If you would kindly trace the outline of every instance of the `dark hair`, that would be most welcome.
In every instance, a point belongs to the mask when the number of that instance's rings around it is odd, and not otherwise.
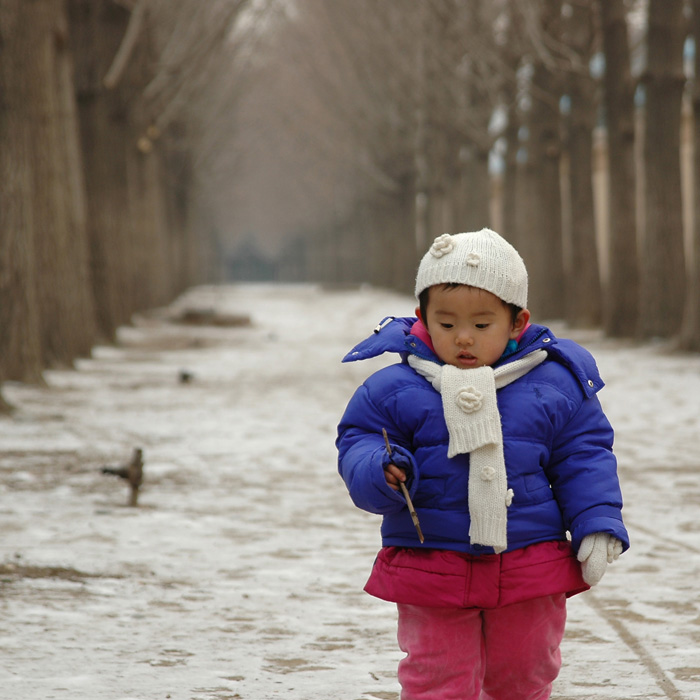
[[[418,297],[420,311],[424,323],[426,323],[427,317],[427,309],[429,298],[430,286],[421,292]],[[514,323],[517,319],[518,314],[522,311],[522,307],[512,304],[499,299],[504,306],[510,310],[512,322]],[[465,286],[470,287],[473,285],[466,285],[459,283],[446,283],[434,286],[440,286],[444,289],[453,289]]]

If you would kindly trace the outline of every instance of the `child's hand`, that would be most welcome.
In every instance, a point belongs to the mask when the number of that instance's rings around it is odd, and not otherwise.
[[[582,541],[576,558],[581,562],[584,581],[591,586],[597,585],[605,572],[608,563],[611,563],[619,557],[622,551],[623,545],[618,539],[606,533],[599,532],[585,536]]]
[[[393,445],[390,450],[384,450],[382,457],[382,465],[386,482],[393,490],[397,492],[401,490],[400,484],[404,483],[409,490],[415,486],[416,470],[413,456],[408,450],[397,445]]]
[[[389,463],[385,468],[384,473],[387,484],[395,491],[399,491],[400,487],[399,482],[405,482],[407,478],[405,470],[402,469],[391,463]]]

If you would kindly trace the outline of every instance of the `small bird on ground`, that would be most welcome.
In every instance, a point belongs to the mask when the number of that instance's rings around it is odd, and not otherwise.
[[[131,461],[127,464],[119,467],[102,467],[102,473],[117,476],[127,481],[130,487],[130,491],[129,506],[138,506],[138,495],[140,487],[143,482],[143,470],[144,466],[143,457],[143,450],[135,447]]]
[[[184,369],[180,371],[178,377],[180,383],[184,384],[189,383],[193,380],[194,376],[190,371]]]

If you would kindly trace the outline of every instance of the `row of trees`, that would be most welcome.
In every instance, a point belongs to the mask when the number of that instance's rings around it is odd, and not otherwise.
[[[699,143],[700,68],[684,60],[684,48],[700,37],[700,0],[191,0],[3,0],[0,4],[0,380],[40,381],[44,367],[68,365],[98,342],[109,342],[135,310],[161,305],[192,284],[220,279],[224,260],[246,237],[277,251],[283,278],[342,282],[366,281],[410,292],[417,261],[434,235],[493,225],[521,250],[531,272],[531,308],[541,318],[564,318],[574,325],[601,325],[610,336],[679,338],[683,348],[700,350],[700,149],[684,190],[680,164],[681,114],[690,114],[690,143]],[[594,140],[605,155],[603,196],[594,197]]]
[[[295,260],[293,276],[300,275],[295,249],[304,246],[306,275],[329,282],[365,280],[410,291],[417,259],[434,235],[495,225],[521,250],[531,274],[531,306],[540,318],[563,318],[578,326],[601,325],[610,336],[679,338],[683,348],[700,350],[700,213],[684,221],[680,158],[682,113],[700,109],[700,71],[684,59],[684,47],[700,46],[700,0],[425,0],[398,3],[387,0],[299,0],[284,5],[267,25],[264,58],[256,67],[256,79],[239,110],[247,141],[239,150],[253,176],[238,184],[249,202],[267,202],[267,208],[240,209],[232,226],[242,230],[284,229],[298,236],[281,252],[282,261]],[[700,207],[700,152],[698,148],[685,199]],[[604,156],[605,188],[595,198],[594,144]],[[501,186],[499,198],[492,196],[495,177]]]
[[[230,69],[240,61],[244,38],[231,36],[250,4],[247,0],[178,0],[3,0],[0,4],[0,380],[41,382],[44,367],[69,365],[75,357],[87,355],[95,342],[110,342],[118,326],[129,321],[134,311],[167,303],[183,288],[215,276],[220,253],[209,219],[208,175],[221,163],[221,146],[231,126],[225,116],[236,96]]]

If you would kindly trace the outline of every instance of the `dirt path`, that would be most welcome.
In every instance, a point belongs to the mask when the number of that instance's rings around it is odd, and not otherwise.
[[[362,587],[379,544],[378,520],[353,508],[335,471],[334,428],[352,390],[375,365],[342,366],[337,360],[385,314],[412,313],[412,300],[376,291],[323,293],[312,287],[198,289],[177,306],[195,305],[253,317],[251,327],[190,327],[172,324],[158,314],[121,333],[119,347],[98,349],[73,372],[47,372],[48,388],[8,386],[7,397],[19,407],[15,417],[0,424],[0,700],[161,700],[270,700],[397,700],[394,609],[363,594]],[[552,697],[558,700],[657,698],[684,700],[700,697],[697,507],[700,502],[696,441],[700,390],[700,360],[657,357],[652,350],[623,348],[588,338],[609,384],[604,402],[616,425],[633,550],[615,565],[595,592],[571,600],[564,669]],[[138,508],[127,508],[127,486],[100,473],[101,466],[127,460],[136,445],[144,449],[147,476]],[[668,398],[643,375],[653,368],[658,385],[671,386]],[[181,383],[183,369],[193,378]]]

